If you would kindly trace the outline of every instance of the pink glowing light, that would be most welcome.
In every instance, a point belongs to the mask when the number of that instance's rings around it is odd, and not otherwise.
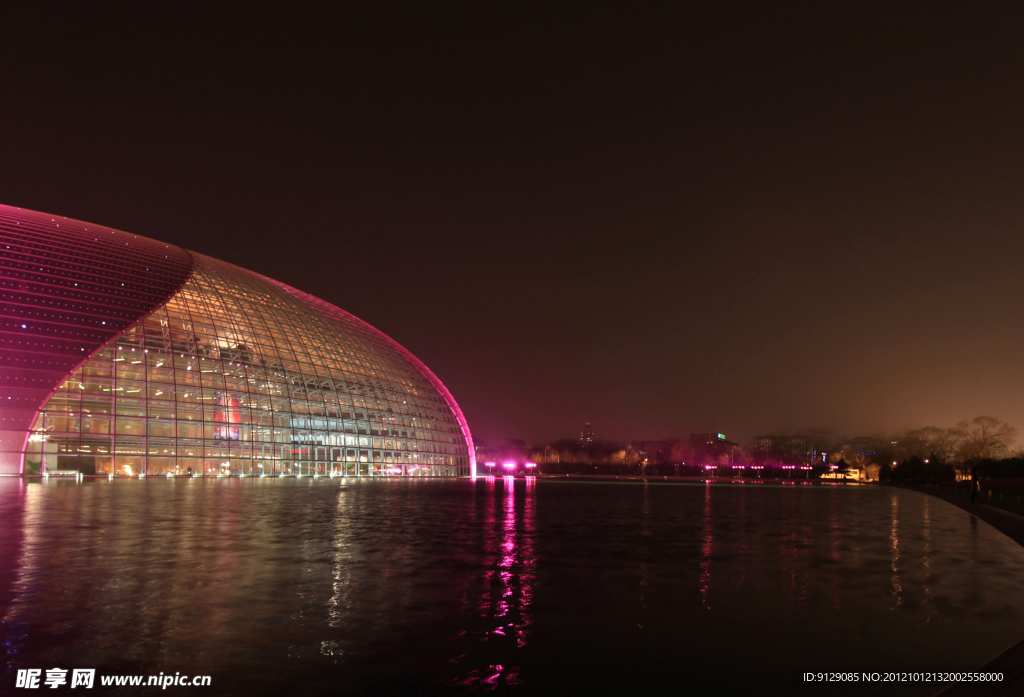
[[[497,463],[493,462],[486,462],[485,465],[486,467],[491,468],[495,467]]]
[[[34,290],[19,301],[31,308],[32,321],[15,325],[40,337],[73,334],[75,341],[26,343],[14,350],[12,343],[4,346],[19,353],[18,363],[32,368],[8,367],[7,379],[28,382],[19,388],[21,404],[13,408],[6,391],[0,409],[0,419],[8,433],[5,442],[15,446],[0,452],[0,474],[19,474],[24,472],[24,455],[38,411],[73,372],[103,346],[110,344],[167,299],[184,283],[191,273],[193,262],[188,251],[143,238],[133,242],[134,255],[125,255],[123,233],[87,223],[62,218],[62,224],[52,225],[57,216],[0,205],[0,221],[6,224],[1,277],[6,281],[29,283]],[[146,292],[125,294],[121,278],[133,278],[146,285]],[[90,278],[90,284],[53,282],[58,273],[69,281]],[[47,228],[47,243],[34,235]],[[116,304],[109,300],[115,294],[123,294]],[[99,229],[118,239],[96,234]]]
[[[0,419],[9,433],[4,445],[25,431],[20,450],[0,447],[0,474],[22,472],[29,429],[38,412],[61,383],[102,346],[109,346],[132,327],[163,303],[182,292],[182,285],[192,277],[193,259],[188,251],[99,226],[61,217],[62,223],[53,225],[57,216],[0,205],[0,218],[7,240],[0,277],[5,281],[14,278],[33,287],[29,303],[32,326],[19,325],[37,337],[50,336],[42,349],[18,348],[20,362],[35,363],[29,380],[35,387],[23,386],[22,403],[12,410],[10,402],[0,406]],[[439,392],[457,421],[467,448],[471,475],[476,476],[475,451],[469,427],[457,403],[437,377],[408,351],[366,323],[325,302],[274,281],[264,278],[346,332],[352,326],[359,336],[376,335],[372,341],[406,358]],[[218,399],[215,438],[238,441],[240,398],[227,395]],[[19,262],[13,276],[8,272],[11,257]],[[52,340],[58,335],[72,334],[76,338]],[[45,354],[45,362],[26,357]],[[135,289],[127,289],[120,278],[125,278]],[[38,268],[42,278],[28,274]]]
[[[513,469],[516,467],[516,463],[511,461],[503,463],[503,467],[506,469]]]
[[[537,466],[536,463],[530,462],[526,462],[525,465],[526,468],[534,468]]]

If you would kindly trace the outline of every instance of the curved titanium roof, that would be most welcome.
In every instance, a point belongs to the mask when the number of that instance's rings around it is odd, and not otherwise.
[[[40,406],[77,365],[170,297],[184,282],[192,270],[192,257],[186,250],[106,227],[48,214],[0,205],[0,473],[9,472],[16,456],[19,471],[26,435]]]

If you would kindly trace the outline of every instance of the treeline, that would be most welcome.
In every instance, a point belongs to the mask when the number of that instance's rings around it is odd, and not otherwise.
[[[655,463],[644,466],[636,463],[629,464],[618,462],[607,462],[595,464],[591,462],[582,461],[556,462],[538,464],[542,474],[596,474],[614,476],[697,476],[705,470],[695,466],[689,467],[668,463]]]
[[[673,463],[626,464],[620,463],[558,462],[538,465],[540,474],[567,475],[583,474],[587,475],[659,477],[666,476],[700,477],[717,476],[753,477],[767,479],[807,479],[819,477],[834,470],[826,466],[817,466],[800,469],[765,468],[754,470],[737,465],[716,467],[712,471],[703,465],[692,465]]]
[[[880,466],[879,480],[897,483],[946,483],[958,481],[958,468],[948,463],[927,462],[918,457],[913,457],[894,466],[887,464]],[[959,476],[987,480],[1018,478],[1024,478],[1024,456],[999,459],[986,458],[969,461],[965,469],[959,471]]]
[[[575,439],[564,439],[530,448],[527,457],[538,463],[541,472],[556,474],[594,472],[612,474],[690,475],[704,473],[710,468],[721,474],[734,470],[762,466],[767,470],[780,467],[811,467],[816,475],[829,472],[860,471],[865,479],[879,479],[897,482],[942,482],[965,478],[974,473],[987,478],[1018,476],[1015,462],[1024,462],[1024,456],[1014,445],[1017,428],[992,416],[979,416],[948,427],[931,426],[905,429],[894,433],[854,437],[839,437],[826,428],[812,428],[760,438],[744,446],[726,441],[689,438],[666,438],[660,448],[640,450],[628,445],[611,441],[582,443]]]
[[[638,463],[636,451],[630,447],[614,441],[596,441],[585,444],[576,439],[561,439],[550,443],[536,446],[530,450],[529,456],[535,461],[543,465],[567,463],[575,463],[581,465],[629,465]]]

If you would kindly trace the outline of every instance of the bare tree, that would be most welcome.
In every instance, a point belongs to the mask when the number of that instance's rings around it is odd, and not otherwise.
[[[944,428],[932,426],[907,430],[896,437],[900,456],[907,458],[916,456],[922,459],[932,459],[938,462],[948,462],[954,459],[959,447],[967,436],[966,430],[960,424],[956,427]]]
[[[618,464],[634,465],[640,463],[640,456],[637,450],[630,446],[628,446],[621,450],[617,451],[611,455],[611,461]]]
[[[907,429],[895,435],[897,450],[900,455],[907,458],[916,456],[925,459],[930,451],[930,444],[935,432],[941,432],[945,430],[935,427],[925,427],[914,429]]]
[[[695,464],[698,457],[698,448],[689,440],[683,439],[672,444],[671,451],[671,457],[674,462],[689,464]]]
[[[951,462],[955,459],[958,449],[967,435],[965,430],[957,426],[943,429],[941,428],[934,428],[934,437],[929,440],[930,448],[932,456],[940,462],[947,463]]]
[[[971,420],[958,423],[956,428],[964,433],[960,449],[960,453],[963,460],[1000,457],[1006,454],[1015,440],[1018,433],[1017,428],[993,416],[978,416]]]

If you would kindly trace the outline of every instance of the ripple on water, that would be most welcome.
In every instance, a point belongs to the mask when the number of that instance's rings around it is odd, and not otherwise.
[[[600,484],[567,482],[441,481],[147,480],[28,483],[0,481],[0,631],[7,662],[5,680],[19,667],[96,667],[100,673],[209,673],[216,692],[315,694],[327,691],[424,694],[499,689],[527,694],[610,693],[631,690],[678,692],[683,686],[788,692],[795,667],[965,667],[979,665],[1024,636],[1024,549],[950,504],[919,493],[878,488]],[[899,686],[891,694],[928,694],[912,686]]]

